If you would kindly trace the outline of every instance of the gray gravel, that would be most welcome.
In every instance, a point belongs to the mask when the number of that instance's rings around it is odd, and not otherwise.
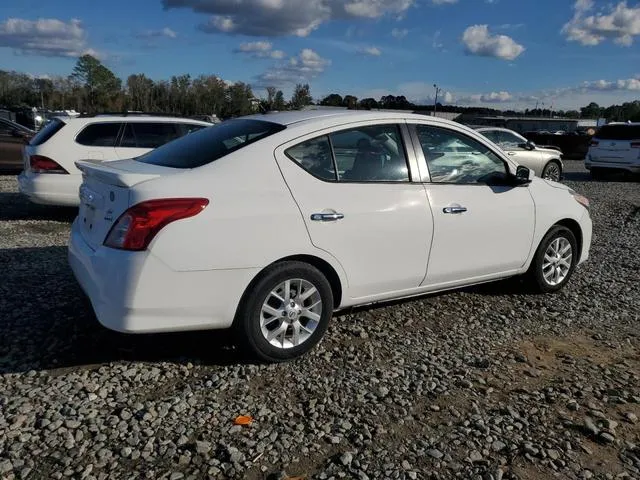
[[[14,177],[0,178],[0,479],[210,478],[267,478],[446,479],[640,478],[640,355],[638,329],[640,311],[640,191],[637,181],[619,178],[593,183],[578,162],[568,162],[567,184],[590,197],[595,228],[591,261],[577,270],[569,287],[555,295],[525,295],[514,280],[337,316],[320,346],[304,359],[285,365],[253,365],[243,359],[223,332],[130,336],[109,332],[98,325],[67,267],[65,246],[73,211],[32,206],[17,195]],[[255,420],[250,426],[234,426],[236,415],[251,415]]]

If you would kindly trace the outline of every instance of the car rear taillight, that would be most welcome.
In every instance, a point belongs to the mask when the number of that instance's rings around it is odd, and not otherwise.
[[[593,147],[597,147],[599,145],[599,141],[595,140],[593,140],[590,142],[590,146]]]
[[[105,246],[117,249],[133,251],[145,250],[158,232],[171,222],[195,216],[199,213],[209,204],[209,200],[204,198],[171,198],[146,201],[131,207],[119,217],[109,232],[104,243]]]
[[[65,174],[69,174],[63,167],[53,160],[45,156],[37,155],[31,155],[29,158],[29,162],[31,171],[38,173],[46,173]]]

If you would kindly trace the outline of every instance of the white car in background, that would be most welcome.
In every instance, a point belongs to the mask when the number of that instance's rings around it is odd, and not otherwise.
[[[612,123],[603,126],[596,132],[591,141],[585,162],[585,168],[591,172],[592,177],[600,178],[604,172],[625,171],[636,174],[640,174],[640,123]]]
[[[23,151],[24,170],[18,178],[20,192],[29,198],[33,203],[63,206],[76,206],[80,205],[79,188],[82,181],[82,175],[75,165],[76,161],[90,159],[100,161],[111,161],[140,156],[159,146],[189,133],[211,126],[211,123],[176,117],[168,117],[137,115],[98,115],[77,117],[55,117],[33,137]]]
[[[536,175],[542,178],[558,182],[562,179],[563,170],[562,153],[560,149],[556,147],[542,147],[527,139],[516,132],[505,128],[493,127],[478,127],[475,129],[493,142],[506,152],[517,164],[525,166],[534,171]]]
[[[592,232],[588,200],[563,185],[538,178],[526,167],[516,165],[505,153],[472,129],[438,118],[403,113],[302,111],[251,116],[232,120],[175,141],[135,159],[108,163],[77,162],[84,175],[79,214],[72,226],[68,257],[74,274],[91,301],[97,317],[104,326],[122,332],[155,332],[234,327],[247,348],[264,361],[283,361],[305,354],[321,339],[335,310],[451,289],[525,274],[537,291],[554,292],[565,286],[576,266],[588,258]],[[456,152],[444,151],[438,145],[453,146]]]

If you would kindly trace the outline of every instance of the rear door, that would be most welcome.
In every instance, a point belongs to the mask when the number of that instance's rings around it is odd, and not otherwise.
[[[590,151],[592,161],[599,162],[603,162],[620,163],[624,164],[637,162],[640,155],[640,125],[609,124],[601,127],[594,137]]]
[[[115,147],[120,133],[123,126],[123,122],[95,122],[85,126],[76,136],[75,140],[76,144],[83,146],[85,150],[79,156],[80,159],[87,159],[109,161],[117,159]]]
[[[140,122],[131,121],[126,123],[124,130],[119,143],[116,149],[117,156],[121,159],[133,158],[142,155],[179,137],[182,135],[182,129],[179,129],[175,123],[165,122],[139,121]]]
[[[287,184],[300,209],[312,242],[317,247],[329,253],[341,263],[348,277],[348,294],[350,298],[361,298],[416,288],[424,278],[433,231],[431,213],[423,185],[412,181],[409,166],[413,161],[411,172],[417,171],[414,154],[408,155],[401,132],[406,130],[406,126],[394,123],[380,124],[368,124],[357,127],[314,134],[297,140],[277,149],[276,157]]]

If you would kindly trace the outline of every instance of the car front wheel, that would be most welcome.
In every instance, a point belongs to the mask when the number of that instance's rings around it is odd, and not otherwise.
[[[554,226],[545,236],[540,244],[527,274],[531,283],[536,290],[545,293],[558,291],[567,283],[574,271],[578,255],[577,242],[573,233],[567,228],[563,226]]]
[[[330,284],[322,273],[311,265],[301,262],[286,261],[275,265],[262,274],[243,296],[236,319],[236,329],[240,336],[238,341],[260,360],[270,362],[282,362],[302,356],[313,348],[321,339],[326,331],[333,312],[333,296]]]
[[[559,182],[561,179],[562,173],[560,164],[556,161],[551,160],[544,168],[542,174],[542,178],[548,180]]]

